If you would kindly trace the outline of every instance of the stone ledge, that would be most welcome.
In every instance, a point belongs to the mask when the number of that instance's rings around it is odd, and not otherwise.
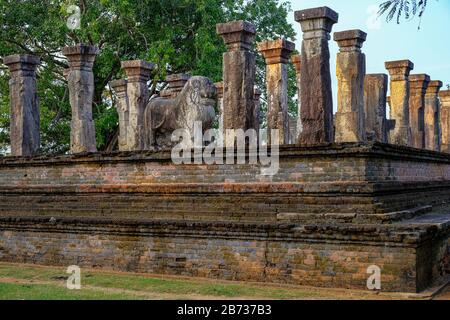
[[[0,186],[0,193],[7,194],[44,194],[49,193],[54,194],[77,193],[137,193],[160,194],[201,194],[208,193],[231,194],[235,193],[242,194],[249,193],[300,194],[309,195],[327,194],[372,195],[377,196],[391,193],[392,192],[425,191],[446,188],[450,188],[450,181],[424,181],[402,182],[395,181],[377,182],[376,183],[368,181],[354,182],[343,181],[338,182],[297,183],[287,182],[275,182],[233,183],[229,182],[217,183],[208,182],[204,183],[139,183],[133,184],[127,183],[109,184],[105,183],[99,184],[65,184],[37,185],[30,184],[26,186],[14,185],[16,186]]]
[[[17,54],[13,55],[11,55],[3,58],[3,64],[7,65],[16,64],[24,64],[39,65],[41,62],[39,57],[33,55],[25,54],[23,55]]]
[[[325,144],[307,146],[293,145],[280,146],[279,153],[280,159],[287,158],[299,158],[323,156],[328,157],[344,156],[351,157],[366,157],[409,160],[415,160],[433,162],[450,163],[450,154],[445,153],[402,146],[386,144],[375,142],[363,144],[359,143]],[[0,166],[9,166],[46,165],[50,164],[55,165],[73,163],[113,163],[136,162],[172,162],[171,155],[171,151],[137,151],[84,153],[69,155],[49,156],[27,157],[14,157],[8,156],[0,157]],[[251,153],[257,150],[250,150]]]
[[[307,20],[318,19],[325,18],[331,20],[332,22],[337,23],[339,18],[339,14],[333,10],[328,7],[318,7],[316,8],[307,9],[305,10],[295,11],[295,19],[298,23],[299,22]]]
[[[385,62],[385,65],[386,69],[395,69],[399,68],[404,69],[409,69],[409,70],[414,68],[414,63],[413,63],[409,60],[400,60],[396,61],[391,61]]]
[[[442,224],[429,223],[415,224],[380,225],[372,224],[325,224],[303,225],[292,223],[256,223],[210,222],[167,220],[150,220],[79,218],[41,217],[0,217],[0,231],[11,230],[25,232],[73,233],[106,234],[134,236],[140,237],[145,236],[165,236],[203,238],[248,239],[254,239],[276,241],[297,241],[297,240],[328,243],[341,242],[360,244],[362,242],[369,246],[398,246],[415,247],[436,237],[448,237],[450,233],[450,227],[448,223],[442,228]]]

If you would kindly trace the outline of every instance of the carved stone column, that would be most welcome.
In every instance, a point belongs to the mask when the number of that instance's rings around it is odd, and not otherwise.
[[[329,143],[333,142],[333,102],[331,85],[330,62],[330,53],[328,43],[332,27],[338,20],[338,14],[326,6],[318,8],[310,9],[295,12],[295,21],[300,22],[303,33],[302,51],[301,102],[301,120],[303,128],[298,141],[302,144],[308,144]]]
[[[110,84],[111,88],[115,91],[117,98],[116,108],[119,116],[119,132],[118,143],[120,151],[129,151],[127,136],[127,134],[129,123],[129,106],[127,92],[127,81],[123,79],[119,80],[111,81]]]
[[[154,64],[140,60],[134,60],[132,61],[126,61],[122,62],[122,67],[127,77],[127,92],[129,107],[129,118],[127,134],[127,143],[129,150],[144,150],[145,146],[144,121],[144,112],[149,99],[149,92],[147,82],[150,80],[151,72],[154,68]]]
[[[160,95],[161,97],[166,98],[175,99],[183,89],[185,85],[191,77],[190,75],[184,74],[171,74],[173,75],[169,75],[166,77],[166,81],[168,84],[168,88],[162,91]]]
[[[224,130],[231,129],[242,129],[245,131],[253,127],[255,122],[254,116],[255,116],[254,92],[255,76],[256,69],[255,64],[255,54],[251,51],[256,31],[254,25],[245,21],[234,21],[229,23],[219,24],[216,26],[217,34],[221,36],[227,46],[228,51],[223,54],[223,76],[224,88],[223,99],[224,121]],[[225,137],[226,145],[233,145],[235,140]]]
[[[439,92],[442,85],[442,81],[430,81],[427,88],[425,98],[425,148],[429,150],[437,151],[441,151],[440,143],[441,145],[440,136],[440,109]]]
[[[259,89],[255,87],[254,90],[254,98],[255,108],[254,123],[253,127],[256,131],[258,133],[260,129],[261,120],[260,99],[262,93]]]
[[[390,134],[390,143],[407,146],[411,146],[411,130],[409,122],[409,100],[410,92],[409,75],[414,66],[412,62],[408,60],[401,60],[399,61],[394,61],[386,62],[385,66],[391,77],[390,86],[391,96],[391,108],[390,112],[391,116],[390,118],[396,121],[395,127]]]
[[[369,140],[376,141],[384,143],[388,143],[388,136],[386,112],[388,81],[388,76],[385,74],[367,74],[365,78],[364,90],[365,112],[365,119],[366,135]]]
[[[298,123],[298,118],[295,116],[289,116],[289,132],[290,130],[289,139],[289,144],[295,144],[297,143],[298,131],[297,127]]]
[[[338,100],[338,110],[336,115],[335,132],[335,141],[339,143],[346,142],[359,142],[366,141],[364,106],[364,81],[366,70],[366,65],[365,56],[361,51],[363,43],[366,39],[367,34],[359,30],[350,30],[341,32],[334,33],[334,39],[339,45],[340,51],[337,55]]]
[[[218,103],[219,115],[219,131],[223,136],[224,134],[224,119],[223,100],[223,82],[218,82],[214,84],[216,85]]]
[[[297,114],[296,135],[293,140],[292,143],[297,143],[300,135],[302,131],[301,114],[300,115],[301,109],[301,55],[294,55],[290,57],[293,64],[295,68],[296,74],[296,79],[297,93],[298,99],[297,108],[298,106]]]
[[[62,51],[68,60],[70,69],[68,75],[68,81],[71,109],[72,109],[71,130],[71,153],[97,152],[96,144],[95,129],[92,113],[92,106],[94,91],[94,76],[92,70],[96,56],[99,52],[98,48],[94,46],[81,45],[66,47]]]
[[[440,118],[441,124],[441,151],[443,152],[450,153],[450,89],[445,91],[441,91],[439,95],[441,104],[441,120]]]
[[[387,135],[388,143],[391,143],[391,130],[392,132],[395,128],[396,120],[394,119],[388,119],[387,122],[387,126],[386,131]],[[391,113],[391,99],[389,95],[386,99],[387,104],[389,107],[389,116]]]
[[[409,76],[410,86],[410,92],[409,107],[410,121],[412,144],[411,146],[417,148],[421,149],[425,148],[425,134],[424,130],[425,126],[424,118],[425,102],[425,95],[430,79],[429,75],[423,74],[415,74]]]
[[[295,49],[295,44],[283,39],[262,42],[258,44],[258,49],[266,60],[266,79],[268,104],[267,119],[267,126],[269,130],[279,130],[279,145],[289,144],[289,127],[288,104],[288,72],[287,65],[291,54]],[[270,134],[267,136],[270,138]]]
[[[4,58],[3,63],[8,66],[11,76],[9,83],[10,93],[10,112],[11,116],[10,127],[11,156],[31,156],[36,155],[40,147],[40,122],[39,103],[37,94],[36,73],[37,66],[41,63],[38,57],[30,55],[12,55]]]

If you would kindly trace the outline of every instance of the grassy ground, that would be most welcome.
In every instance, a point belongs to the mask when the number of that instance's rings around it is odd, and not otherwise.
[[[174,277],[165,277],[153,275],[110,272],[83,269],[81,277],[82,286],[81,290],[67,290],[66,285],[66,280],[68,276],[63,268],[0,263],[0,299],[46,300],[51,299],[63,300],[80,299],[94,299],[99,300],[124,299],[191,299],[237,299],[241,300],[266,299],[362,299],[370,300],[381,299],[417,299],[417,297],[403,294],[377,294],[373,292],[335,289],[323,289],[294,286],[269,285],[250,283],[216,281],[205,279],[197,279]],[[441,298],[450,297],[443,294]]]

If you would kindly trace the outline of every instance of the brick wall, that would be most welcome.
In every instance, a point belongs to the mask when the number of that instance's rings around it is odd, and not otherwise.
[[[280,150],[280,172],[271,178],[257,176],[261,169],[256,165],[173,165],[169,153],[126,152],[107,154],[93,154],[35,158],[0,158],[0,260],[53,265],[76,265],[126,271],[149,272],[239,280],[249,280],[335,287],[366,288],[367,267],[373,264],[382,267],[382,290],[399,291],[417,291],[443,280],[449,273],[449,225],[448,208],[450,201],[450,155],[380,144],[342,144],[307,148],[288,146]],[[441,210],[438,220],[414,222],[408,219]]]
[[[310,148],[288,147],[282,148],[280,155],[280,172],[272,178],[258,176],[261,167],[254,165],[173,165],[169,153],[155,153],[137,152],[64,156],[48,158],[0,158],[0,216],[35,215],[60,216],[135,218],[241,221],[277,221],[279,214],[294,213],[306,215],[309,220],[322,214],[340,214],[335,218],[346,218],[349,213],[358,215],[354,222],[371,220],[378,214],[385,214],[450,201],[450,195],[447,191],[450,186],[450,156],[439,153],[378,144],[372,145],[345,144]]]
[[[135,222],[114,220],[58,219],[52,222],[43,218],[1,218],[0,223],[0,261],[7,261],[64,266],[75,265],[113,270],[179,275],[225,279],[283,283],[318,286],[365,289],[368,276],[367,269],[371,264],[381,267],[382,290],[415,292],[422,289],[439,278],[425,261],[442,262],[446,259],[442,251],[420,251],[434,233],[428,226],[420,230],[394,229],[390,226],[380,227],[336,227],[298,226],[290,224],[266,224],[188,223],[169,221]]]

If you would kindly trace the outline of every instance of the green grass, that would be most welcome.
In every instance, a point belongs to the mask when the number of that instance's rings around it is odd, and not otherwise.
[[[51,267],[45,267],[0,263],[0,299],[37,299],[41,300],[50,299],[64,300],[79,299],[94,299],[98,300],[111,299],[197,299],[201,298],[228,299],[374,299],[379,298],[371,292],[321,289],[302,287],[267,285],[261,284],[229,282],[200,279],[184,279],[169,277],[163,277],[126,273],[119,273],[82,269],[81,278],[82,290],[69,290],[65,287],[67,276],[65,268]]]
[[[110,293],[99,290],[92,289],[86,290],[69,290],[63,287],[55,285],[28,284],[0,283],[0,299],[5,300],[129,300],[142,299],[141,297],[123,293]]]
[[[234,298],[245,297],[279,299],[319,298],[319,293],[307,292],[303,290],[297,290],[231,283],[229,284],[215,283],[210,281],[167,279],[144,276],[133,274],[122,274],[94,271],[82,272],[82,285],[85,289],[72,291],[66,289],[64,285],[68,275],[63,268],[20,266],[0,264],[0,278],[11,278],[21,280],[45,282],[54,282],[55,286],[33,285],[2,284],[0,279],[0,299],[12,298],[17,299],[21,298],[19,294],[21,290],[27,300],[29,296],[38,298],[40,293],[48,292],[42,298],[55,297],[66,299],[70,297],[93,298],[101,297],[101,293],[91,287],[106,289],[119,289],[137,292],[179,296],[189,295],[208,296],[222,298]],[[121,298],[116,295],[105,295],[105,298]],[[7,291],[13,286],[17,290]],[[6,285],[7,290],[1,286]]]

